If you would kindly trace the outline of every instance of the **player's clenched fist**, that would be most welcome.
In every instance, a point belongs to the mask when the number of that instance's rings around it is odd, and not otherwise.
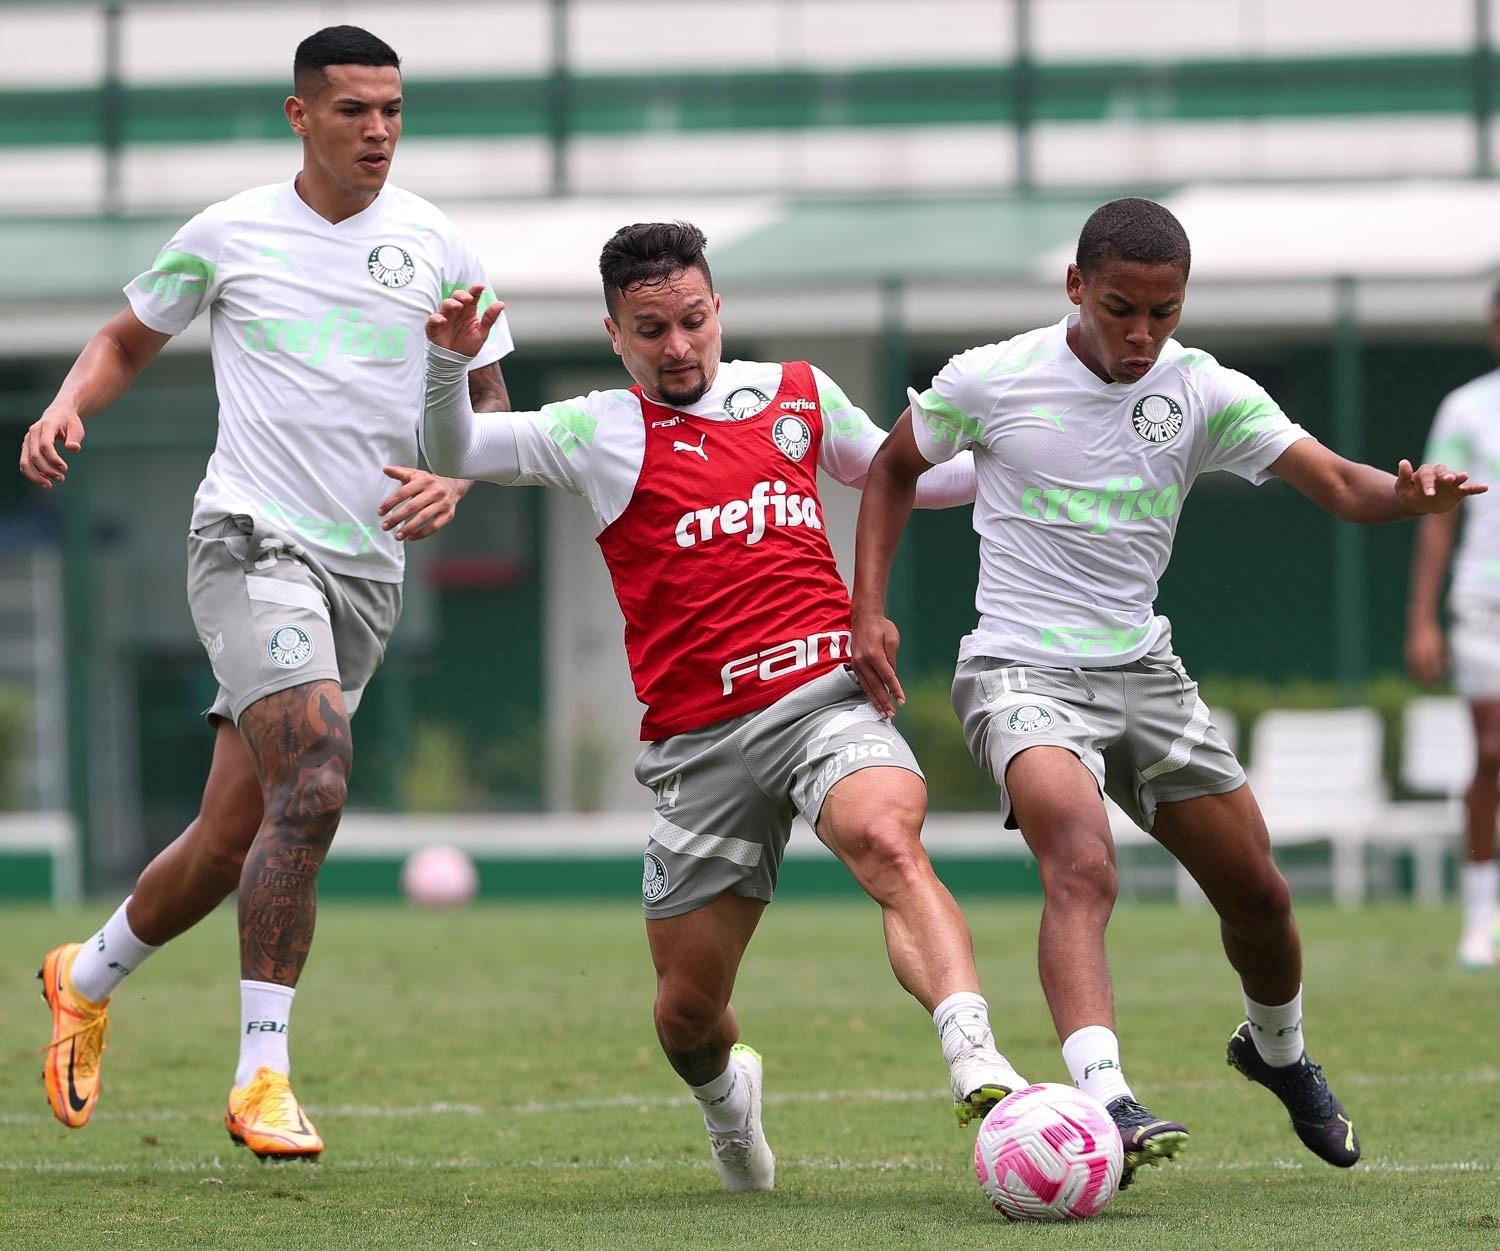
[[[426,320],[425,329],[430,341],[438,346],[471,357],[478,353],[487,340],[491,329],[505,307],[504,302],[498,300],[479,312],[479,301],[485,290],[484,284],[476,284],[466,289],[459,289],[443,301],[439,309]]]
[[[83,422],[75,411],[66,408],[50,407],[28,430],[23,440],[19,464],[20,472],[30,480],[46,488],[65,480],[68,466],[55,445],[60,441],[69,453],[80,451],[84,436]]]

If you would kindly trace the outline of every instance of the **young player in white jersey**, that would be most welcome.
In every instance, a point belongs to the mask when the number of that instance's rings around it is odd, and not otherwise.
[[[1115,855],[1102,795],[1106,792],[1191,872],[1219,914],[1225,950],[1242,983],[1246,1020],[1230,1037],[1229,1063],[1279,1095],[1303,1144],[1332,1164],[1349,1167],[1360,1155],[1353,1124],[1302,1046],[1301,948],[1286,884],[1274,863],[1264,822],[1237,763],[1172,648],[1169,622],[1152,611],[1158,578],[1167,563],[1182,499],[1200,473],[1223,468],[1256,483],[1278,475],[1335,516],[1368,524],[1450,509],[1483,487],[1467,485],[1463,475],[1402,462],[1397,476],[1346,461],[1305,435],[1255,382],[1170,338],[1181,317],[1190,260],[1188,240],[1173,215],[1150,200],[1126,199],[1100,207],[1083,227],[1066,290],[1079,311],[1055,325],[956,356],[903,415],[873,465],[860,510],[854,602],[854,666],[874,704],[889,715],[903,696],[894,669],[897,638],[883,610],[891,557],[909,512],[912,483],[925,470],[972,446],[979,482],[973,523],[980,537],[979,626],[962,644],[953,697],[973,755],[998,785],[1004,824],[1018,827],[1039,863],[1045,894],[1039,944],[1040,974],[1068,1068],[1079,1087],[1108,1105],[1125,1141],[1127,1183],[1140,1166],[1173,1156],[1186,1144],[1186,1127],[1154,1116],[1137,1102],[1121,1067],[1104,936],[1116,893]]]
[[[662,1048],[703,1109],[716,1171],[730,1191],[765,1190],[774,1185],[774,1157],[763,1129],[761,1057],[742,1043],[730,998],[740,961],[774,888],[794,812],[800,812],[882,909],[890,962],[901,984],[934,1016],[960,1122],[967,1123],[1024,1082],[995,1048],[964,917],[933,871],[918,838],[926,806],[924,781],[907,744],[870,708],[848,668],[848,597],[823,530],[817,471],[858,488],[884,435],[826,375],[804,363],[720,362],[722,330],[700,230],[680,223],[626,226],[607,243],[601,261],[611,340],[636,386],[550,405],[537,413],[474,416],[460,384],[468,358],[487,334],[470,293],[457,293],[434,317],[424,444],[434,467],[471,478],[559,487],[587,498],[626,621],[625,641],[638,696],[647,707],[636,777],[657,796],[642,874],[646,928],[659,984],[653,1013]],[[973,498],[972,462],[966,457],[928,475],[917,489],[919,502],[937,507]]]
[[[299,45],[286,115],[304,150],[298,175],[213,205],[181,228],[147,271],[125,288],[129,305],[92,339],[22,446],[21,471],[45,488],[64,482],[68,466],[55,444],[74,454],[82,447],[85,421],[117,399],[171,337],[208,312],[219,410],[217,443],[194,503],[189,539],[189,607],[221,690],[207,715],[217,739],[199,816],[144,869],[133,892],[91,941],[65,944],[46,955],[41,976],[54,1021],[44,1078],[54,1113],[68,1127],[86,1123],[97,1101],[109,997],[129,972],[240,889],[242,1044],[225,1122],[232,1136],[263,1156],[316,1156],[324,1145],[290,1090],[288,1032],[294,990],[312,941],[317,873],[340,819],[352,757],[349,722],[399,615],[404,541],[424,538],[446,525],[468,484],[406,467],[415,463],[425,367],[423,324],[437,300],[484,277],[479,260],[438,209],[386,182],[402,119],[400,61],[386,43],[358,28],[334,26]],[[498,363],[511,341],[499,321],[466,376],[477,408],[508,407]]]
[[[1414,549],[1408,610],[1407,661],[1412,674],[1422,682],[1438,683],[1450,667],[1439,617],[1439,597],[1451,558],[1454,573],[1449,598],[1453,684],[1470,705],[1475,741],[1474,773],[1466,795],[1466,856],[1461,869],[1462,929],[1457,956],[1461,966],[1483,970],[1496,966],[1497,866],[1495,856],[1497,814],[1500,810],[1500,498],[1477,499],[1468,509],[1456,552],[1457,513],[1440,513],[1422,519]],[[1500,475],[1500,372],[1497,368],[1448,394],[1437,411],[1426,456],[1488,478]],[[1488,339],[1492,351],[1500,357],[1500,290],[1491,299]]]

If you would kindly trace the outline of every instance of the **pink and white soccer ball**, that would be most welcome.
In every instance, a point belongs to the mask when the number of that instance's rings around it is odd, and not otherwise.
[[[975,1170],[982,1188],[994,1207],[1012,1221],[1058,1221],[1086,1219],[1105,1209],[1117,1191],[1123,1164],[1123,1144],[1114,1122],[1101,1102],[1068,1085],[1041,1082],[1018,1090],[993,1107],[980,1126],[975,1147]]]
[[[406,899],[419,906],[430,908],[456,908],[468,903],[476,892],[478,884],[477,870],[468,855],[458,848],[445,844],[434,844],[420,849],[409,856],[401,871],[401,887]]]

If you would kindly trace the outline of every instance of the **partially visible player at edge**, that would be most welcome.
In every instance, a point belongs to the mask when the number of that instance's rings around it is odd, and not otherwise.
[[[660,1045],[703,1109],[716,1170],[729,1191],[766,1190],[774,1185],[774,1158],[762,1128],[762,1058],[743,1043],[730,998],[739,964],[774,888],[794,812],[799,811],[882,909],[889,959],[900,983],[934,1015],[961,1124],[1025,1082],[995,1048],[965,920],[934,872],[918,839],[927,804],[923,778],[908,746],[866,701],[849,668],[849,600],[823,529],[817,470],[858,488],[884,435],[825,374],[806,363],[721,362],[722,330],[701,231],[679,223],[626,226],[607,242],[600,261],[610,339],[636,385],[505,416],[472,414],[461,380],[470,357],[485,341],[495,308],[476,316],[475,292],[454,294],[429,321],[429,375],[424,447],[434,468],[476,479],[555,486],[586,497],[595,512],[601,549],[626,620],[625,642],[637,695],[646,707],[636,777],[657,796],[642,877],[647,936],[658,979],[654,1014]],[[930,474],[916,490],[920,503],[941,507],[973,498],[973,466],[968,458]]]
[[[1456,513],[1438,513],[1422,519],[1413,553],[1406,648],[1408,668],[1419,681],[1437,683],[1450,665],[1439,617],[1439,597],[1451,560],[1454,576],[1450,593],[1452,670],[1455,688],[1469,704],[1475,739],[1474,771],[1466,795],[1466,857],[1460,874],[1463,920],[1457,959],[1465,968],[1484,969],[1496,966],[1497,867],[1495,857],[1497,815],[1500,811],[1500,498],[1471,505],[1455,555]],[[1500,372],[1499,368],[1470,381],[1445,397],[1434,420],[1426,456],[1490,477],[1500,473]],[[1488,340],[1492,352],[1500,357],[1500,291],[1497,287],[1491,298]]]
[[[1172,648],[1170,624],[1152,610],[1158,579],[1168,561],[1182,500],[1200,473],[1223,468],[1257,484],[1276,474],[1340,519],[1374,524],[1444,510],[1485,489],[1446,469],[1401,464],[1397,475],[1341,459],[1292,423],[1258,384],[1171,338],[1181,317],[1190,264],[1189,241],[1173,214],[1154,202],[1125,198],[1100,207],[1084,225],[1065,288],[1078,311],[1054,325],[956,355],[902,416],[873,464],[860,511],[853,613],[854,667],[876,707],[889,716],[904,697],[894,669],[899,635],[883,613],[890,566],[918,476],[972,446],[979,478],[974,524],[980,537],[979,626],[963,642],[952,694],[973,755],[999,787],[1003,823],[1019,829],[1039,863],[1045,894],[1038,969],[1074,1083],[1107,1105],[1125,1141],[1127,1185],[1139,1167],[1176,1155],[1188,1138],[1184,1125],[1155,1117],[1136,1100],[1121,1067],[1104,937],[1118,887],[1104,792],[1187,868],[1219,913],[1224,948],[1242,983],[1246,1019],[1229,1038],[1229,1063],[1282,1099],[1301,1141],[1324,1161],[1348,1167],[1360,1157],[1354,1125],[1303,1047],[1300,943],[1288,889],[1272,858],[1266,826],[1238,764]]]
[[[424,538],[446,525],[469,484],[401,466],[415,464],[425,365],[424,320],[444,295],[482,279],[480,260],[435,207],[386,181],[402,122],[402,79],[396,52],[364,29],[342,26],[323,29],[299,44],[286,116],[304,151],[298,175],[215,203],[181,228],[147,271],[125,288],[129,304],[89,342],[21,449],[21,472],[45,488],[65,482],[67,454],[82,449],[85,421],[119,398],[171,337],[208,311],[219,412],[217,444],[195,499],[189,539],[188,601],[221,691],[207,714],[216,743],[199,815],[141,874],[134,891],[92,939],[48,952],[41,974],[54,1025],[44,1076],[55,1116],[71,1128],[86,1123],[97,1101],[109,998],[128,973],[238,890],[242,973],[240,1056],[225,1118],[230,1134],[262,1156],[317,1156],[324,1144],[291,1092],[288,1034],[293,995],[314,935],[316,876],[339,822],[352,760],[350,720],[400,613],[404,541]],[[511,347],[507,327],[499,323],[471,364],[467,386],[478,408],[509,407],[498,361]]]

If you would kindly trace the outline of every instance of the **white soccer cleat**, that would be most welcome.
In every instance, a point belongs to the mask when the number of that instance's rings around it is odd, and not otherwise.
[[[956,1116],[961,1126],[966,1126],[976,1119],[981,1119],[1007,1095],[1030,1084],[995,1047],[993,1035],[987,1031],[981,1036],[965,1035],[965,1042],[955,1053],[950,1061],[950,1075]]]
[[[1488,930],[1477,930],[1463,934],[1458,950],[1458,961],[1461,967],[1470,970],[1481,970],[1497,967],[1496,945],[1494,935]]]
[[[740,1078],[749,1084],[749,1109],[745,1126],[731,1131],[708,1129],[715,1169],[728,1192],[767,1191],[774,1187],[775,1159],[766,1139],[762,1123],[763,1064],[760,1054],[748,1045],[734,1044],[729,1061],[737,1066]]]

